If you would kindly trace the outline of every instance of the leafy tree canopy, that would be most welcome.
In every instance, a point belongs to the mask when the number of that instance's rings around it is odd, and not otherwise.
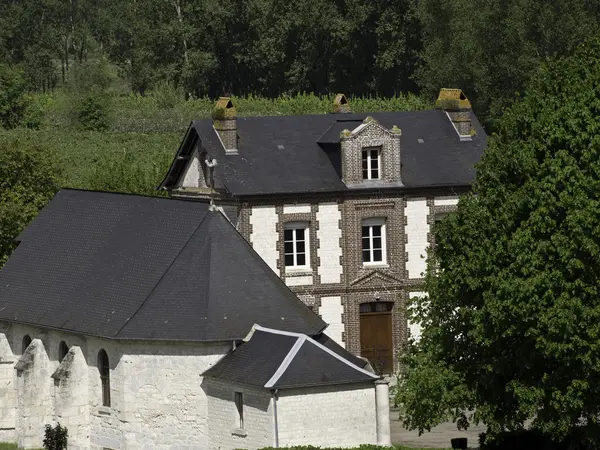
[[[446,218],[435,229],[437,244],[427,265],[426,288],[430,297],[418,300],[415,308],[424,325],[422,339],[407,356],[408,369],[398,396],[406,408],[405,423],[422,431],[448,417],[485,422],[491,432],[520,429],[528,419],[533,419],[533,426],[557,438],[572,433],[578,424],[588,423],[586,430],[597,429],[600,406],[600,120],[600,40],[593,40],[579,47],[572,56],[547,63],[532,79],[523,98],[506,111],[480,165],[473,193],[461,199],[457,213]]]
[[[54,163],[54,158],[38,145],[15,140],[0,140],[0,267],[5,263],[15,246],[14,239],[31,220],[36,216],[38,212],[52,197],[58,190],[59,173]]]

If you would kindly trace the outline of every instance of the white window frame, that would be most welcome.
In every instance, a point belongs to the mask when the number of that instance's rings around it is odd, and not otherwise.
[[[373,218],[363,219],[361,222],[360,234],[361,246],[360,245],[361,252],[360,254],[361,260],[364,266],[378,266],[387,265],[387,256],[386,233],[386,219],[382,217]],[[381,241],[382,261],[373,261],[374,256],[373,239],[374,239],[372,230],[374,226],[381,226]],[[369,249],[371,261],[366,262],[362,261],[364,248],[363,243],[363,227],[370,227],[369,238],[369,243],[370,247]]]
[[[284,266],[286,272],[294,272],[309,271],[311,266],[310,265],[310,223],[305,221],[297,221],[293,222],[286,222],[284,226],[284,233],[283,239],[284,243]],[[301,265],[297,263],[298,252],[297,251],[297,242],[301,242],[297,238],[296,230],[299,230],[304,229],[305,257],[305,264]],[[286,266],[285,256],[289,254],[285,250],[285,242],[292,242],[293,248],[293,253],[292,251],[294,265]],[[286,241],[285,236],[285,231],[293,229],[293,241]]]
[[[240,430],[244,430],[244,406],[243,393],[239,391],[234,391],[233,400],[234,405],[235,421],[235,429]]]
[[[381,156],[381,147],[363,147],[361,153],[361,174],[363,181],[368,180],[380,180],[382,175]],[[371,155],[373,151],[377,151],[377,177],[372,177],[372,163],[373,159]],[[366,157],[367,165],[367,178],[364,177],[364,172],[363,163],[365,158],[363,156],[365,151],[367,154],[367,159]]]

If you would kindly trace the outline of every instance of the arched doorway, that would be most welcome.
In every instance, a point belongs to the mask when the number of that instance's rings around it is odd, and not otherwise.
[[[393,351],[392,328],[392,314],[393,302],[369,302],[360,305],[360,328],[361,356],[368,359],[374,369],[378,373],[386,373],[388,374],[393,372]]]

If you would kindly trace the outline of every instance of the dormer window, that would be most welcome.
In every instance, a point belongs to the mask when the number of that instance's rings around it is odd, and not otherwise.
[[[363,180],[380,180],[381,162],[381,152],[380,148],[370,148],[362,150],[362,162]]]

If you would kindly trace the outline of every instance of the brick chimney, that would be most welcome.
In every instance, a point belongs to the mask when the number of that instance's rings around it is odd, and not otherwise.
[[[334,100],[332,109],[332,113],[351,113],[351,110],[350,105],[345,95],[340,93],[338,94],[337,94]]]
[[[469,140],[472,138],[471,115],[471,104],[464,94],[461,89],[454,89],[442,88],[435,104],[436,109],[442,109],[447,113],[457,132],[461,140]]]
[[[214,128],[220,138],[225,150],[226,154],[238,154],[237,117],[237,111],[230,98],[231,97],[220,97],[216,103],[212,113],[213,123]]]

